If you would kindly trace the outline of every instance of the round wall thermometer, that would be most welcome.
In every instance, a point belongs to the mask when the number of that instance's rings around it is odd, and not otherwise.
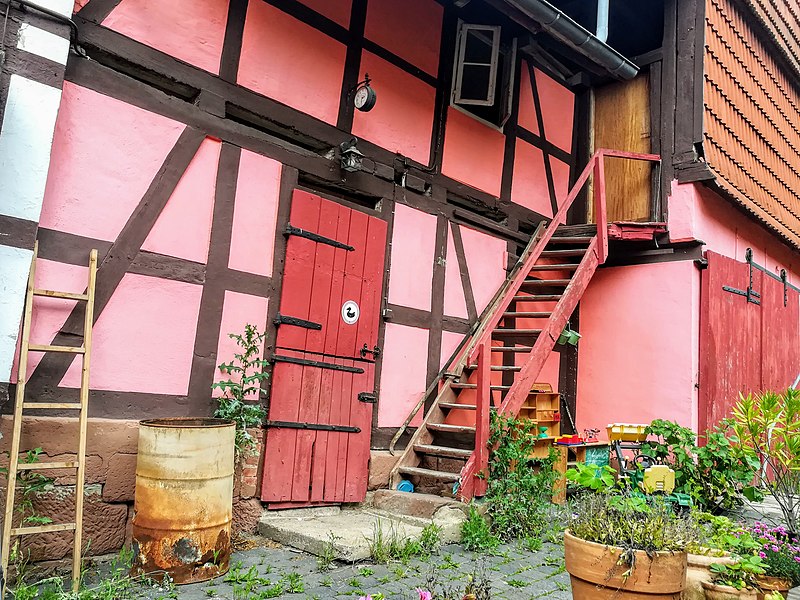
[[[376,102],[376,94],[374,90],[370,85],[370,81],[368,78],[355,90],[354,103],[355,108],[363,112],[368,112],[373,108]]]

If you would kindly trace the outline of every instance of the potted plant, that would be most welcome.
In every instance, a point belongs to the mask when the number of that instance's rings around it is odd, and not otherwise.
[[[757,582],[763,594],[767,592],[777,592],[784,598],[788,597],[789,588],[800,585],[800,543],[797,539],[790,537],[785,527],[770,527],[762,523],[757,522],[752,528],[752,533],[759,544],[758,553],[764,564],[765,574],[758,576]]]
[[[688,545],[688,565],[686,586],[682,600],[703,600],[705,593],[701,584],[712,581],[711,565],[715,563],[727,565],[732,565],[737,561],[736,556],[752,555],[762,547],[747,529],[726,517],[713,515],[709,513],[698,512],[694,514],[699,526],[699,540]]]
[[[747,457],[756,461],[759,466],[756,476],[762,487],[770,492],[781,509],[789,534],[793,537],[800,532],[800,449],[800,391],[789,388],[781,394],[769,391],[754,395],[741,396],[733,410],[734,428],[738,441],[737,448]]]
[[[607,494],[585,494],[572,505],[573,517],[564,536],[566,569],[570,575],[574,600],[597,600],[616,598],[638,598],[644,595],[650,600],[679,598],[685,586],[687,563],[686,545],[697,540],[697,529],[695,521],[685,514],[679,514],[662,498]]]
[[[761,558],[757,556],[743,556],[733,564],[715,563],[711,565],[712,581],[702,583],[707,600],[757,600],[758,588],[756,581],[756,577],[765,573]]]

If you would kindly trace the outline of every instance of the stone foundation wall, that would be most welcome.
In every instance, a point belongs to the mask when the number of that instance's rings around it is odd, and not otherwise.
[[[83,552],[88,555],[100,555],[117,551],[130,541],[135,487],[135,474],[138,439],[138,422],[130,420],[89,419],[87,437]],[[59,418],[39,417],[25,417],[21,447],[23,452],[39,447],[44,450],[38,462],[74,460],[78,437],[77,421]],[[233,529],[239,532],[254,532],[261,513],[261,504],[258,498],[263,430],[251,430],[258,441],[254,452],[243,458],[237,467],[234,479]],[[65,469],[41,472],[54,479],[52,485],[32,499],[34,514],[50,517],[56,523],[74,521],[75,471]],[[72,532],[58,532],[24,537],[23,547],[33,561],[56,560],[72,555]],[[4,416],[0,421],[0,448],[3,452],[3,466],[7,466],[11,435],[12,417]],[[2,478],[2,497],[5,502],[5,478]],[[18,485],[17,500],[22,495]]]

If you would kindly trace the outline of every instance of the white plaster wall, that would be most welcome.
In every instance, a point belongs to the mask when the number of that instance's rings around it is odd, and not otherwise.
[[[62,90],[12,74],[0,137],[0,214],[38,222],[40,215],[49,165],[53,134]]]
[[[34,26],[27,23],[21,23],[19,30],[17,44],[17,48],[37,55],[60,64],[66,64],[70,43],[68,39]]]
[[[21,317],[24,306],[24,298],[33,251],[0,245],[0,381],[9,382],[19,331]]]

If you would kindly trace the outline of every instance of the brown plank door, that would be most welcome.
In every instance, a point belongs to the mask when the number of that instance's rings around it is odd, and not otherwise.
[[[371,427],[375,393],[375,365],[379,359],[378,336],[387,227],[385,221],[301,190],[295,190],[292,200],[285,265],[279,311],[264,456],[262,500],[273,506],[300,506],[310,504],[363,501],[367,487]]]
[[[745,394],[765,390],[784,390],[792,384],[800,371],[800,297],[797,291],[750,265],[710,251],[706,253],[709,267],[703,272],[701,290],[699,389],[699,426],[701,431],[713,426],[730,415],[740,392]]]

